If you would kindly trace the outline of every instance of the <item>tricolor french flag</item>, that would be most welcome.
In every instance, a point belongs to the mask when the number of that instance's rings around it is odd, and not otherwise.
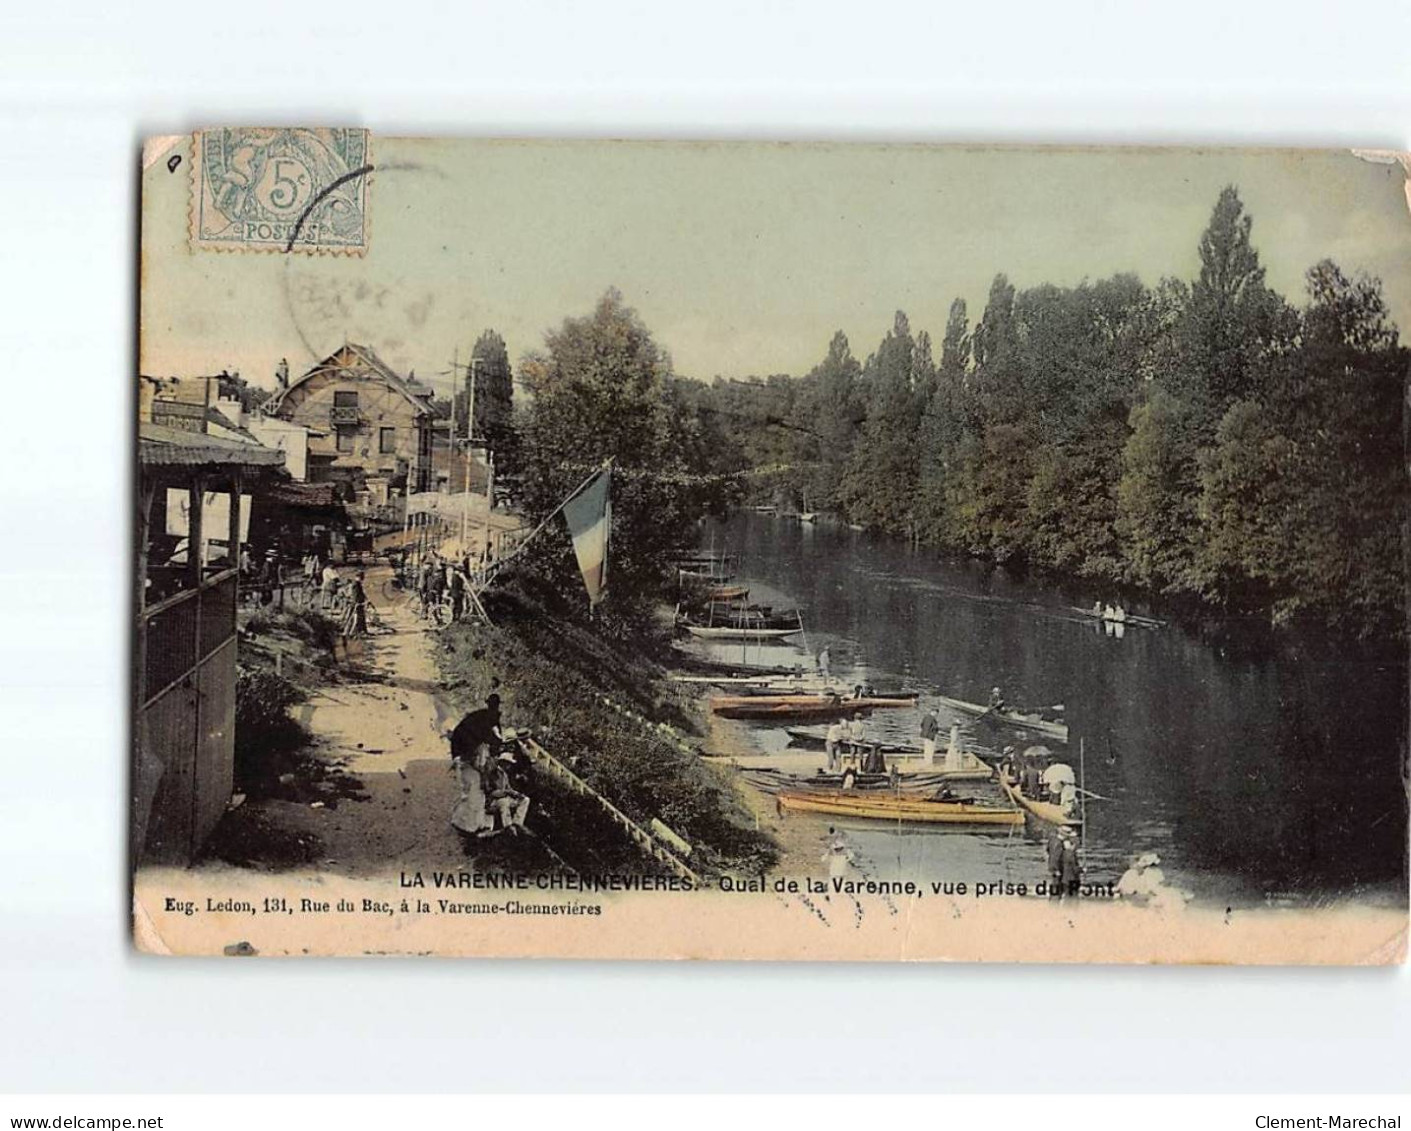
[[[588,594],[591,607],[597,605],[605,595],[607,583],[608,549],[611,523],[610,468],[605,468],[563,505],[563,511]]]

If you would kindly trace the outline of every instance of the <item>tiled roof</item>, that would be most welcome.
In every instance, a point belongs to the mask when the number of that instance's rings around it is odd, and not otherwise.
[[[284,452],[260,445],[149,423],[139,425],[139,461],[145,466],[284,466]]]

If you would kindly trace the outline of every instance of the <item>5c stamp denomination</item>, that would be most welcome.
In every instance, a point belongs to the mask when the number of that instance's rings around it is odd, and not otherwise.
[[[261,128],[220,128],[195,133],[191,238],[195,247],[234,250],[321,252],[362,254],[368,240],[369,132],[359,129]]]

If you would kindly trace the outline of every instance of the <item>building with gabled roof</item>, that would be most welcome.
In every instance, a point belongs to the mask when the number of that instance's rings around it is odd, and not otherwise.
[[[265,406],[265,413],[310,429],[308,481],[342,483],[350,493],[365,489],[368,479],[380,479],[394,489],[426,491],[432,482],[432,390],[390,368],[370,346],[347,343],[275,394]]]

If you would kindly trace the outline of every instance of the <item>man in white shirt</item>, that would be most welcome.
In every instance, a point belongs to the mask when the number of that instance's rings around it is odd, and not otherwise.
[[[841,720],[835,720],[828,728],[825,745],[828,772],[835,773],[839,771],[841,767],[840,747],[844,736],[844,728]]]

